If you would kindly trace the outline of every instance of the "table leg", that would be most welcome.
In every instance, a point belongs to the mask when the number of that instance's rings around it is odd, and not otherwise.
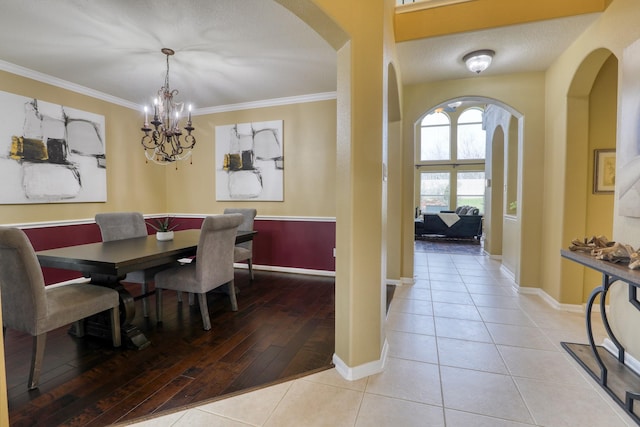
[[[112,288],[117,291],[119,295],[120,305],[119,305],[121,329],[121,335],[123,344],[130,348],[141,350],[149,346],[150,342],[138,327],[131,323],[135,316],[135,302],[134,298],[124,287],[120,282],[119,279],[112,276],[98,275],[91,275],[91,284]],[[111,339],[111,325],[109,316],[104,313],[100,313],[85,319],[85,333],[89,335],[107,339]]]

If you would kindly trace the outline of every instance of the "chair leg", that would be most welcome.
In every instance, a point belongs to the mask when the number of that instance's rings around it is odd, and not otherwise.
[[[206,293],[199,293],[198,296],[199,303],[203,324],[204,330],[211,330],[211,325],[207,302],[207,297]]]
[[[85,324],[84,319],[79,319],[81,320],[75,321],[73,326],[75,330],[74,335],[79,338],[84,337],[85,333]]]
[[[147,296],[145,296],[147,293],[147,286],[146,282],[141,284],[141,291],[143,295],[142,302],[142,307],[143,315],[145,318],[149,317]]]
[[[238,308],[236,294],[235,289],[234,280],[231,280],[228,284],[229,296],[230,296],[232,311],[238,311]]]
[[[42,333],[42,334],[34,336],[32,341],[33,343],[30,376],[29,375],[28,388],[30,390],[37,389],[38,387],[41,370],[46,342],[46,333]]]
[[[156,313],[157,323],[162,323],[162,304],[163,306],[162,300],[162,296],[163,290],[160,288],[156,288]]]
[[[248,267],[250,274],[250,280],[252,283],[254,279],[254,275],[252,265],[252,261],[250,257],[248,260]]]
[[[194,299],[194,294],[192,293],[188,293],[189,305],[192,306],[193,306],[195,302]]]
[[[121,337],[120,318],[119,307],[115,307],[110,310],[110,314],[111,330],[113,346],[116,347],[121,347]]]
[[[177,291],[177,301],[180,303],[182,303],[182,293],[181,291]]]

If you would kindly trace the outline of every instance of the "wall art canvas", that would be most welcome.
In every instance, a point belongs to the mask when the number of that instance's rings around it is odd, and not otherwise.
[[[216,201],[283,201],[284,188],[283,131],[283,120],[245,123],[217,126],[215,131]]]
[[[594,178],[593,193],[614,193],[615,188],[616,154],[614,149],[596,149],[594,152]]]
[[[0,123],[0,204],[106,202],[106,162],[105,153],[104,116],[5,92],[0,91],[0,109],[3,119]]]
[[[620,112],[618,131],[616,180],[615,185],[615,194],[618,199],[618,212],[620,216],[635,217],[640,217],[640,81],[637,76],[640,71],[640,41],[636,41],[623,51],[623,58],[620,62],[621,66],[621,77],[622,81],[619,87],[626,88],[619,98]]]

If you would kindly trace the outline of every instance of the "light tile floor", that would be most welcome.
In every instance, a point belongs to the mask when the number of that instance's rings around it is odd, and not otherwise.
[[[554,310],[538,296],[518,294],[514,289],[512,280],[500,270],[500,263],[485,256],[415,252],[415,285],[398,287],[391,303],[386,327],[389,353],[384,372],[353,382],[345,380],[333,369],[263,389],[141,422],[136,426],[377,426],[407,427],[414,426],[485,427],[548,426],[611,427],[636,425],[560,346],[560,341],[587,342],[583,315]],[[598,343],[606,336],[599,319],[594,316]]]

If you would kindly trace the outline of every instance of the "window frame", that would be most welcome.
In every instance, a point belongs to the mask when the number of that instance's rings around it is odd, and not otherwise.
[[[450,160],[421,160],[422,146],[422,134],[423,122],[426,115],[417,123],[416,131],[417,139],[415,154],[416,163],[415,166],[415,184],[416,192],[415,196],[416,204],[422,211],[420,204],[422,199],[421,188],[421,183],[422,173],[427,172],[449,172],[450,180],[449,206],[447,210],[452,210],[458,199],[457,190],[457,182],[458,172],[481,172],[486,174],[486,145],[485,148],[485,158],[479,159],[457,159],[458,147],[458,119],[464,112],[470,109],[475,109],[480,110],[484,116],[484,108],[480,104],[476,105],[471,105],[455,112],[440,111],[447,116],[449,120],[449,128]],[[435,113],[436,109],[428,113],[430,114]]]

